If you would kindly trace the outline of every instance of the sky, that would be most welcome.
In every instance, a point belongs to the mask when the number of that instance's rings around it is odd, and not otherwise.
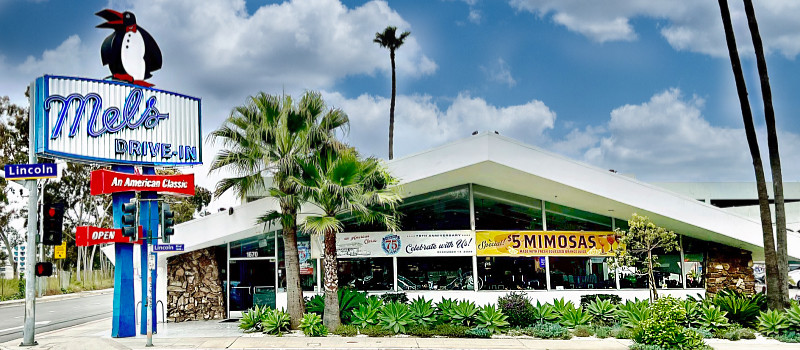
[[[16,104],[27,105],[23,91],[35,77],[48,74],[102,78],[110,74],[100,61],[100,44],[110,31],[94,27],[104,21],[93,13],[106,8],[135,13],[139,25],[151,33],[162,50],[164,65],[149,81],[159,88],[202,98],[203,135],[219,127],[234,106],[245,104],[248,96],[261,92],[298,96],[308,90],[320,91],[330,108],[341,108],[352,121],[345,140],[364,154],[387,159],[391,71],[388,51],[372,42],[376,33],[391,25],[412,33],[397,51],[397,99],[394,149],[398,158],[469,136],[474,131],[491,131],[580,161],[650,181],[754,181],[752,162],[748,150],[717,0],[604,0],[588,2],[573,0],[447,0],[407,1],[305,0],[282,1],[204,0],[104,1],[0,0],[0,96],[9,96]],[[793,0],[756,1],[755,8],[767,56],[782,157],[784,181],[800,181],[800,117],[798,54],[800,47],[800,2]],[[758,74],[742,2],[729,1],[763,158],[767,160],[766,135]],[[198,184],[211,189],[226,173],[208,174],[208,166],[220,147],[207,142],[203,156],[204,166],[185,170],[196,173]],[[224,197],[212,203],[211,208],[233,205],[234,199]]]

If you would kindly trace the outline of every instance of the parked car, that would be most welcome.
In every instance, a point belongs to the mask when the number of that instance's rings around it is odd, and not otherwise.
[[[796,270],[789,271],[788,276],[789,274],[789,286],[790,288],[795,287],[800,288],[800,269],[794,269]]]

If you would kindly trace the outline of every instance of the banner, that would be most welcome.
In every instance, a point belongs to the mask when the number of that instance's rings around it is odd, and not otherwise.
[[[402,257],[425,256],[470,256],[475,254],[475,240],[472,231],[401,231],[393,232],[337,233],[337,254],[338,258],[361,257],[388,257],[395,256]],[[322,241],[320,237],[315,237],[312,246],[312,252],[314,259],[322,256]]]
[[[132,243],[141,244],[142,240],[135,242],[131,242],[130,238],[123,236],[120,229],[103,228],[91,226],[78,226],[76,229],[76,246],[89,246],[106,243]],[[139,236],[143,236],[143,230],[142,226],[139,226]]]
[[[477,256],[614,256],[614,250],[620,249],[614,232],[553,231],[476,231]]]
[[[300,275],[312,275],[314,268],[314,262],[311,258],[311,241],[298,241],[297,244],[299,256]]]
[[[109,194],[118,192],[135,191],[156,191],[160,193],[170,193],[191,196],[195,195],[194,174],[162,175],[146,175],[132,174],[116,172],[104,169],[92,171],[90,184],[91,190],[91,195]]]

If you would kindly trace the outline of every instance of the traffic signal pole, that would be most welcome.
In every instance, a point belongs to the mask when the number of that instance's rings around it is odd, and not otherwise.
[[[36,255],[36,248],[38,232],[37,226],[38,196],[37,180],[26,180],[25,184],[29,194],[28,207],[28,220],[27,235],[25,271],[25,314],[23,332],[23,342],[19,345],[24,346],[32,346],[37,345],[35,338],[35,317],[36,279],[34,270],[37,262]],[[29,106],[29,164],[37,164],[37,158],[34,151],[34,143],[35,139],[34,132],[35,129]]]

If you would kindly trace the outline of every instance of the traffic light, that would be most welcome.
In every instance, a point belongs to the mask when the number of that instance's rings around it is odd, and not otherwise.
[[[36,264],[35,269],[35,276],[40,277],[48,277],[52,275],[53,268],[52,267],[52,263],[50,262],[40,262]]]
[[[165,244],[170,242],[170,238],[174,233],[174,212],[170,209],[169,204],[163,202],[162,207],[161,216],[162,236],[162,240]]]
[[[129,202],[127,203],[123,203],[121,207],[122,210],[121,225],[122,234],[124,237],[135,238],[137,232],[136,217],[136,202]]]
[[[43,226],[42,233],[43,231],[42,244],[47,245],[52,245],[56,246],[61,245],[63,236],[63,222],[64,208],[65,206],[63,202],[46,204],[43,207]]]

